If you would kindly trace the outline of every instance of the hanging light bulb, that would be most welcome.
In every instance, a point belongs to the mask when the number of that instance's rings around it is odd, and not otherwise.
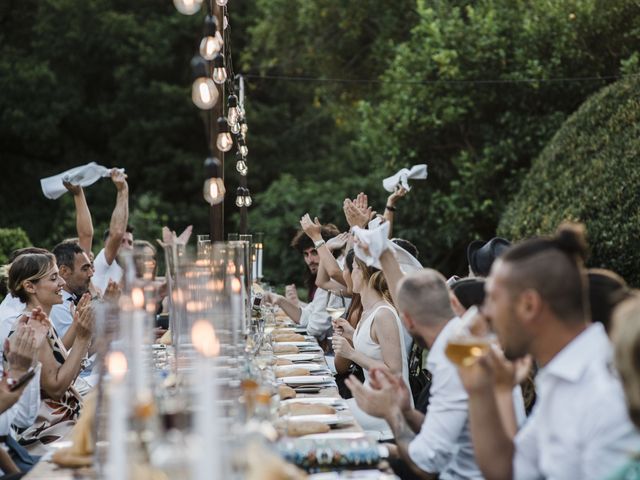
[[[214,82],[218,84],[222,84],[226,81],[227,77],[227,73],[224,64],[224,58],[222,54],[218,53],[213,60],[213,65],[214,67],[212,77]]]
[[[240,123],[237,123],[232,125],[230,124],[229,126],[230,132],[235,135],[237,135],[240,133],[241,129]]]
[[[225,152],[229,151],[233,145],[233,140],[229,131],[227,120],[223,117],[219,117],[217,121],[218,125],[218,134],[216,142],[216,146],[220,151]]]
[[[216,17],[209,15],[205,16],[204,28],[204,32],[199,49],[200,55],[207,60],[213,60],[223,47],[223,40],[217,28],[218,24]]]
[[[216,4],[219,6],[226,6],[227,4],[227,0],[216,0]]]
[[[244,191],[243,187],[238,187],[236,193],[236,198],[235,202],[236,206],[240,208],[245,206],[245,200]]]
[[[236,169],[242,176],[246,176],[248,172],[248,167],[245,160],[238,160],[236,164]]]
[[[238,152],[244,157],[246,157],[248,153],[248,148],[242,135],[240,135],[236,137],[238,149]]]
[[[211,205],[220,204],[224,199],[225,192],[226,192],[223,179],[220,177],[221,163],[216,157],[208,157],[205,161],[204,165],[207,178],[204,183],[203,190],[203,194],[205,201]]]
[[[244,202],[246,207],[247,206],[248,207],[252,205],[252,199],[250,195],[250,192],[248,188],[245,188],[245,197]]]
[[[192,95],[192,101],[197,107],[203,110],[210,110],[217,102],[219,94],[216,85],[208,75],[207,68],[207,63],[205,59],[198,55],[192,58],[191,65],[193,74]]]
[[[203,0],[173,0],[174,5],[179,12],[185,15],[192,15],[196,13],[200,10],[201,6]]]
[[[240,119],[240,111],[238,107],[238,99],[236,95],[233,94],[228,96],[227,105],[228,109],[227,112],[227,121],[230,127],[231,126],[237,125]]]
[[[243,117],[240,123],[240,132],[244,139],[244,136],[245,138],[248,131],[248,126],[246,122]]]

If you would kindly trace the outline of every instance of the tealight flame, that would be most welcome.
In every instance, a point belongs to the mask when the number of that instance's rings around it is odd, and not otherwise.
[[[227,274],[231,275],[235,275],[236,271],[236,267],[234,263],[230,261],[227,266]]]
[[[193,325],[191,332],[192,341],[194,348],[200,352],[204,357],[213,357],[218,355],[220,351],[220,343],[215,331],[213,325],[206,320],[197,320]]]
[[[184,303],[184,295],[181,289],[177,289],[173,291],[172,298],[172,299],[174,303],[180,304]]]
[[[139,309],[144,307],[145,303],[145,301],[144,292],[142,288],[137,287],[132,289],[132,293],[131,295],[133,304],[135,308]]]
[[[232,292],[237,294],[241,292],[241,289],[242,285],[239,279],[235,277],[234,277],[231,282],[231,284]]]
[[[186,307],[187,311],[192,313],[195,312],[199,312],[204,310],[205,308],[205,303],[200,301],[188,301],[186,305]]]
[[[107,360],[107,365],[108,371],[114,381],[121,381],[127,373],[127,359],[123,352],[117,351],[113,351],[109,353]]]

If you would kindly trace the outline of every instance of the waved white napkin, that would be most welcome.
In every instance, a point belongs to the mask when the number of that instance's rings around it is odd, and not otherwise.
[[[423,268],[419,261],[408,252],[388,239],[389,229],[390,226],[388,222],[381,223],[380,219],[376,218],[370,222],[368,230],[357,227],[353,227],[352,231],[355,237],[362,243],[368,246],[369,252],[369,256],[365,253],[360,245],[354,244],[354,254],[368,265],[378,269],[382,269],[379,259],[383,252],[388,249],[391,249],[403,273],[408,273]]]
[[[54,176],[44,178],[40,180],[42,190],[45,196],[50,199],[56,199],[61,197],[68,190],[63,186],[63,181],[69,181],[71,184],[86,187],[91,185],[101,178],[110,176],[111,169],[97,164],[93,161],[88,164],[70,169]],[[125,169],[118,169],[123,172]]]
[[[418,165],[414,165],[411,169],[403,168],[394,175],[383,180],[383,188],[389,192],[393,192],[400,185],[409,192],[410,188],[408,181],[410,179],[426,179],[428,175],[427,166],[426,164],[420,164]]]

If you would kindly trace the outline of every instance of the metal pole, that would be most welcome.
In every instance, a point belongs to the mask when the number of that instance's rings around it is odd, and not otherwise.
[[[221,162],[220,177],[224,180],[224,152],[218,150],[216,145],[217,131],[216,126],[217,124],[216,119],[224,115],[224,105],[226,101],[225,92],[225,84],[218,85],[219,91],[219,100],[216,105],[211,111],[212,117],[210,123],[211,132],[210,139],[210,148],[213,153]],[[212,241],[224,241],[224,201],[219,204],[210,206],[210,237]],[[213,7],[213,13],[218,21],[218,27],[223,35],[223,9],[216,3],[212,1]],[[223,45],[223,54],[227,45]]]

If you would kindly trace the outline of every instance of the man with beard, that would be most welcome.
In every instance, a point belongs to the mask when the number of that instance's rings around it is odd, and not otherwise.
[[[70,242],[63,242],[54,247],[52,252],[55,256],[60,275],[66,282],[62,289],[63,304],[53,305],[50,315],[50,319],[63,342],[68,349],[73,343],[75,336],[75,326],[73,322],[73,314],[74,306],[88,290],[93,273],[91,262],[86,253],[78,243]],[[66,338],[68,332],[70,338]]]
[[[321,226],[321,240],[313,242],[303,230],[298,231],[290,245],[301,253],[307,266],[309,278],[309,303],[302,307],[296,304],[286,297],[272,293],[265,296],[265,301],[277,305],[295,322],[307,328],[307,333],[314,336],[320,340],[324,339],[332,328],[331,319],[326,309],[327,306],[339,306],[339,299],[332,295],[329,299],[329,292],[323,289],[315,287],[315,279],[318,269],[320,258],[317,250],[327,241],[340,233],[338,229],[331,224]]]
[[[425,365],[432,375],[430,401],[426,415],[411,406],[411,393],[403,382],[385,370],[373,369],[372,374],[372,388],[365,386],[352,376],[346,382],[360,407],[371,415],[385,419],[393,431],[399,456],[411,470],[414,478],[466,479],[482,479],[475,461],[468,419],[468,397],[461,383],[455,366],[445,357],[445,349],[449,338],[460,328],[461,320],[453,312],[445,279],[438,271],[425,269],[403,276],[391,253],[387,249],[380,259],[386,279],[392,278],[390,286],[400,277],[394,299],[404,325],[417,344],[430,349]],[[402,478],[411,478],[405,473]]]
[[[536,377],[537,401],[526,424],[514,437],[506,432],[501,424],[495,397],[492,393],[498,362],[491,352],[472,364],[459,370],[464,385],[469,394],[469,411],[473,442],[479,466],[487,479],[507,478],[520,479],[605,479],[624,464],[631,452],[637,452],[640,436],[628,417],[621,382],[610,366],[612,352],[610,342],[601,323],[591,323],[586,292],[587,278],[583,264],[587,249],[583,229],[578,225],[564,225],[555,236],[527,240],[513,247],[494,263],[487,283],[484,313],[493,326],[508,359],[514,360],[531,353],[540,368]]]

